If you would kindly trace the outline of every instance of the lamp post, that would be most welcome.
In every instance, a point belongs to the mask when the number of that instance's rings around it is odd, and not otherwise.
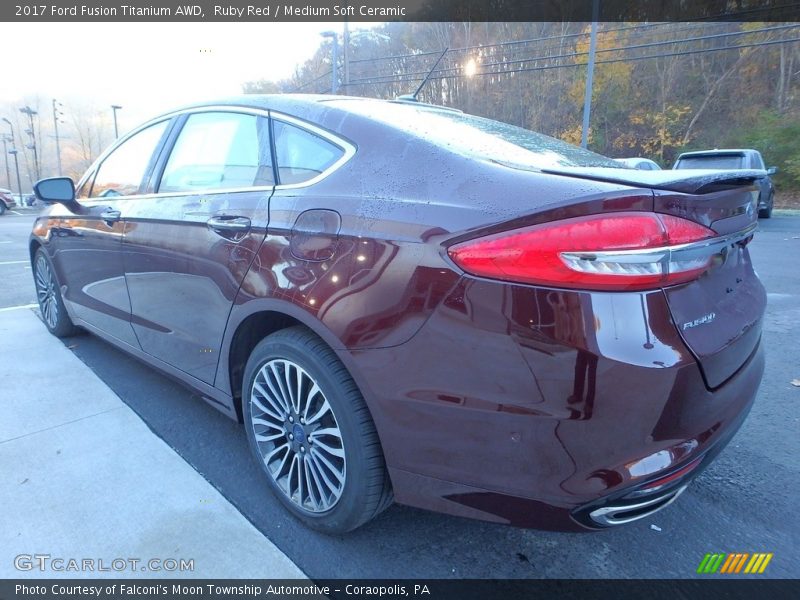
[[[119,137],[118,133],[117,110],[119,110],[123,108],[122,106],[118,105],[111,105],[111,106],[113,113],[113,118],[115,135],[115,139]]]
[[[31,139],[31,144],[27,147],[33,151],[34,161],[34,174],[37,181],[40,177],[40,172],[37,148],[36,143],[33,117],[39,113],[28,106],[24,107],[19,109],[21,113],[25,114],[28,116],[30,127],[27,131]]]
[[[58,108],[64,105],[53,98],[52,102],[53,110],[54,128],[56,147],[58,174],[60,177],[62,174],[62,168],[60,146],[60,141],[58,127],[59,117],[63,115]]]
[[[24,205],[23,195],[21,185],[21,179],[19,170],[18,157],[18,152],[16,148],[12,148],[9,152],[9,154],[13,155],[14,159],[17,180],[18,186],[18,190],[20,202],[20,206]]]
[[[14,157],[20,200],[22,203],[22,192],[19,173],[19,168],[17,158],[17,152],[15,148],[15,141],[13,125],[9,119],[3,116],[2,120],[9,126],[10,132],[10,140],[12,148],[8,153],[13,155]],[[11,188],[11,184],[10,173],[8,173],[8,167],[7,154],[6,157],[6,162],[9,186]],[[5,144],[5,136],[4,139],[4,152],[6,147]]]
[[[8,160],[8,152],[7,143],[10,138],[6,134],[2,134],[2,138],[4,150],[5,167],[6,171],[7,183],[10,190],[12,188],[10,172]]]
[[[338,56],[338,34],[334,31],[325,31],[320,34],[321,36],[332,39],[332,72],[331,93],[336,95],[337,89],[337,78]]]

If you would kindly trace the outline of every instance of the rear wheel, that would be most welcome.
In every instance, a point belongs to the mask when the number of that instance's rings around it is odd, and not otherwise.
[[[65,309],[59,287],[54,274],[50,260],[41,248],[36,251],[34,259],[33,273],[39,307],[43,321],[50,332],[57,337],[68,337],[76,334],[78,330],[71,321]]]
[[[353,530],[373,518],[392,503],[392,495],[382,452],[374,424],[361,394],[343,364],[323,341],[304,327],[293,327],[271,334],[255,347],[245,369],[243,392],[244,419],[249,445],[277,497],[295,515],[312,528],[327,533],[342,533]]]

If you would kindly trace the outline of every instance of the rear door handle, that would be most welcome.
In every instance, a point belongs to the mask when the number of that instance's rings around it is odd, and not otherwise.
[[[241,233],[247,232],[251,226],[250,218],[237,216],[222,215],[220,216],[211,217],[207,222],[207,226],[214,231],[219,231]]]

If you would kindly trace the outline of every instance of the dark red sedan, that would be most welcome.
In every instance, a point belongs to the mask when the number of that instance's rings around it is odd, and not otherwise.
[[[34,276],[45,325],[58,337],[88,330],[188,385],[229,417],[242,420],[254,455],[282,504],[310,526],[328,532],[352,531],[394,502],[513,525],[563,530],[601,529],[642,518],[672,502],[737,432],[753,401],[765,366],[760,341],[766,294],[752,267],[747,247],[756,228],[759,171],[643,171],[626,169],[610,159],[517,127],[419,103],[324,96],[250,96],[183,109],[158,117],[121,139],[96,162],[76,185],[63,177],[38,182],[37,196],[51,205],[37,218],[29,244]]]

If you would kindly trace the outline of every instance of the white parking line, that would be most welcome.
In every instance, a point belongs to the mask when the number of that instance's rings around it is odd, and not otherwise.
[[[0,241],[0,244],[8,244],[13,242],[10,240],[3,240],[5,241]]]
[[[24,309],[29,309],[38,307],[38,304],[27,304],[25,305],[21,305],[9,307],[0,308],[0,312],[5,312]]]
[[[30,261],[22,260],[20,261],[8,261],[0,262],[0,265],[19,264],[26,264]]]

